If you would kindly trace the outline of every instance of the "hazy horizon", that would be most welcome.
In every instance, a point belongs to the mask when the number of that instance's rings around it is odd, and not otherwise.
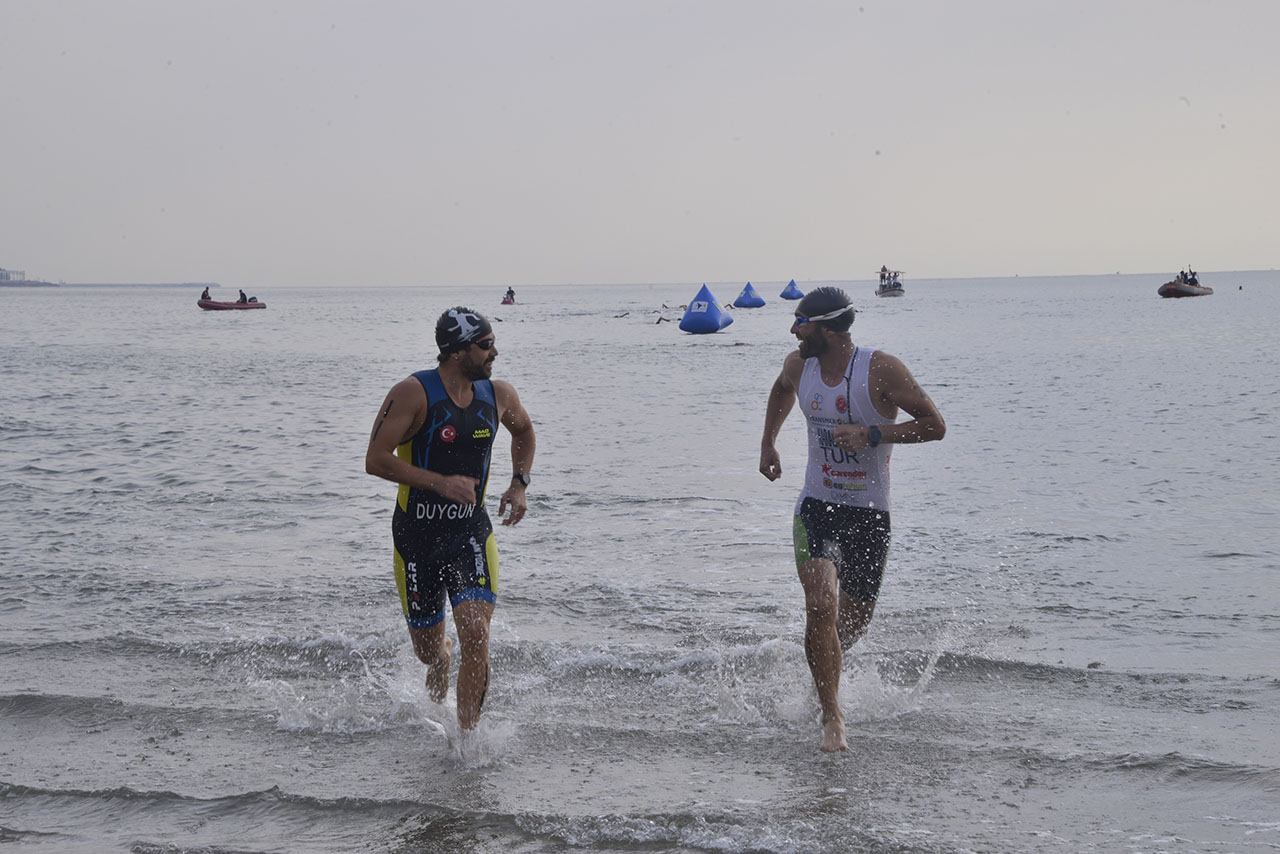
[[[227,290],[262,288],[297,290],[312,288],[327,290],[349,288],[413,288],[440,289],[466,287],[480,289],[582,287],[626,288],[671,287],[683,286],[693,288],[705,285],[714,289],[735,290],[727,299],[716,293],[717,299],[727,302],[749,283],[758,289],[776,287],[780,290],[789,280],[718,281],[714,280],[689,280],[683,281],[591,282],[433,282],[296,283],[247,282],[228,284],[213,282],[50,282],[57,287],[198,289],[207,286]],[[951,282],[995,282],[1019,279],[1024,280],[1172,277],[1176,271],[1148,271],[1144,272],[1080,273],[1042,275],[974,276],[904,278],[904,284]],[[877,278],[873,276],[863,278],[793,279],[802,290],[823,284],[876,284]],[[1204,284],[1213,286],[1215,276],[1278,273],[1277,267],[1257,270],[1197,270]],[[0,282],[0,286],[21,288],[25,285]],[[777,295],[761,294],[769,301]]]
[[[1102,274],[1129,270],[1267,270],[1280,265],[1280,180],[1273,165],[1280,124],[1274,91],[1280,78],[1280,4],[1251,0],[1224,4],[1127,0],[1106,4],[1005,0],[778,4],[748,0],[424,4],[400,0],[365,2],[119,2],[9,0],[0,7],[0,141],[7,167],[0,177],[0,266],[53,282],[217,282],[225,285],[516,284],[860,280],[886,264],[918,279]]]

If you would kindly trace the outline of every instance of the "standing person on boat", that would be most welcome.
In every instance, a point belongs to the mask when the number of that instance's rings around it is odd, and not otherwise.
[[[942,440],[947,427],[938,409],[899,359],[875,348],[855,346],[848,331],[856,314],[845,292],[830,286],[813,289],[799,302],[790,332],[798,338],[799,348],[787,356],[768,398],[761,449],[760,472],[772,482],[781,476],[781,460],[774,441],[798,397],[807,420],[809,453],[804,485],[796,505],[793,526],[795,559],[806,602],[805,652],[821,705],[824,751],[847,750],[845,723],[838,696],[843,653],[865,632],[871,620],[886,565],[890,541],[889,461],[892,445]],[[912,420],[895,424],[900,409],[912,416]]]
[[[515,298],[515,292],[513,288],[509,286],[506,292],[505,297],[513,302],[514,302]]]
[[[535,451],[534,427],[511,384],[490,379],[497,353],[495,333],[485,317],[467,308],[457,307],[442,313],[435,328],[438,367],[414,373],[390,389],[371,431],[365,462],[367,472],[401,485],[392,519],[395,576],[414,652],[427,667],[426,686],[432,701],[443,702],[448,691],[452,642],[445,632],[445,598],[452,608],[460,649],[456,698],[458,720],[463,731],[476,728],[489,684],[489,627],[498,589],[498,557],[491,523],[484,506],[492,445],[500,422],[511,434],[512,481],[500,499],[498,512],[506,526],[517,524],[527,512],[526,493]]]

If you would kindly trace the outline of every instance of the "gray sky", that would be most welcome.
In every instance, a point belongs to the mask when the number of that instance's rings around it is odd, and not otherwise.
[[[948,0],[913,2],[514,0],[509,2],[73,0],[0,0],[0,266],[66,282],[214,280],[225,284],[410,284],[748,281],[868,278],[883,263],[917,276],[982,276],[1271,268],[1280,264],[1280,1]]]

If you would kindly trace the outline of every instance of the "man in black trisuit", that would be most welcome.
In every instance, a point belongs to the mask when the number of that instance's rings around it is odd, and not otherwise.
[[[366,455],[366,472],[400,484],[392,524],[395,576],[415,654],[427,667],[426,686],[433,701],[442,702],[447,695],[452,641],[445,634],[445,602],[451,605],[460,647],[457,693],[457,718],[463,731],[477,727],[489,681],[489,627],[498,589],[498,558],[492,526],[484,506],[492,446],[499,422],[511,433],[512,482],[501,498],[498,512],[506,526],[518,523],[527,512],[526,493],[535,450],[534,426],[510,383],[489,379],[498,352],[492,327],[480,313],[458,306],[443,313],[437,322],[438,368],[418,372],[397,383],[387,395],[373,427]]]

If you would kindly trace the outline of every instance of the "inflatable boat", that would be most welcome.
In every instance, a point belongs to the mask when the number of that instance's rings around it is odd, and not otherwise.
[[[208,310],[233,310],[256,309],[263,309],[267,306],[265,302],[260,302],[254,299],[244,303],[219,301],[208,299],[198,299],[197,304],[201,309]]]
[[[1208,295],[1214,294],[1214,290],[1210,287],[1176,281],[1169,281],[1159,287],[1158,291],[1159,297],[1170,298],[1175,298]]]

